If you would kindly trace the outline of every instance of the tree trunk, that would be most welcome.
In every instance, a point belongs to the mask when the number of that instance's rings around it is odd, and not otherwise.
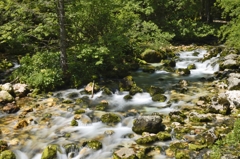
[[[66,78],[68,67],[67,62],[66,44],[66,37],[65,20],[65,15],[64,4],[64,0],[57,0],[57,7],[59,19],[60,37],[60,62],[63,73],[65,78]]]

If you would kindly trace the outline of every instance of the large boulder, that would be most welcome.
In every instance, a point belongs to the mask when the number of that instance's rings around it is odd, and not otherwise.
[[[154,133],[158,133],[158,132],[163,131],[165,130],[165,126],[162,123],[162,118],[159,116],[156,115],[152,116],[140,116],[138,117],[134,120],[132,129],[135,133],[140,134],[142,134],[144,132]]]
[[[132,76],[127,76],[123,78],[124,79],[120,81],[119,86],[120,91],[130,91],[130,90],[133,86],[137,86],[136,85],[135,81],[134,81]]]
[[[141,55],[141,59],[145,60],[147,62],[151,63],[155,63],[160,62],[162,58],[166,58],[165,57],[164,53],[161,53],[151,49],[146,49]]]
[[[12,84],[8,83],[4,83],[6,84],[0,85],[0,90],[2,90],[6,91],[12,95],[14,94],[14,92]]]
[[[240,90],[234,90],[230,91],[226,91],[225,93],[228,99],[231,104],[232,105],[236,108],[239,109],[240,107]]]

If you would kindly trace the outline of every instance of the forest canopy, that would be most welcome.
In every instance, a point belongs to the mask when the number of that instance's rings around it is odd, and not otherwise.
[[[21,66],[13,74],[11,78],[14,79],[18,77],[20,82],[26,83],[33,87],[45,90],[51,90],[61,86],[66,85],[73,87],[77,87],[87,82],[103,78],[118,78],[124,76],[137,65],[139,55],[147,49],[157,50],[169,45],[197,43],[202,44],[220,44],[224,43],[228,46],[240,48],[240,3],[236,0],[147,0],[143,1],[137,0],[73,0],[69,1],[59,0],[2,0],[0,3],[0,52],[18,56],[20,61]],[[65,63],[66,70],[59,63]]]

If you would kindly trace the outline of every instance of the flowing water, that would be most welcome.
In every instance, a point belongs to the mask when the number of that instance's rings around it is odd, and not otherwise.
[[[174,73],[170,73],[162,70],[158,70],[152,74],[145,73],[140,70],[131,74],[139,87],[146,88],[151,85],[161,87],[165,89],[165,94],[167,98],[167,102],[153,102],[151,96],[147,92],[135,94],[132,100],[127,101],[122,98],[129,93],[116,91],[110,96],[106,96],[99,92],[92,97],[89,95],[79,93],[84,89],[71,89],[54,92],[54,96],[61,94],[60,98],[66,98],[69,93],[75,92],[78,94],[77,98],[88,96],[91,103],[98,103],[102,100],[108,101],[110,108],[106,111],[110,112],[114,112],[122,117],[122,122],[113,127],[108,126],[97,120],[104,112],[87,109],[84,118],[90,122],[78,121],[78,126],[69,126],[74,117],[73,112],[74,108],[59,109],[59,107],[51,107],[34,112],[29,113],[33,119],[31,125],[18,131],[11,132],[14,123],[7,123],[8,118],[10,120],[12,116],[3,115],[5,122],[1,124],[1,128],[3,125],[8,126],[9,134],[6,138],[12,141],[16,138],[19,140],[17,145],[11,146],[18,159],[40,159],[42,151],[48,144],[57,144],[61,146],[67,144],[87,140],[96,139],[102,142],[103,146],[101,150],[94,151],[85,147],[83,147],[77,150],[73,147],[72,152],[74,155],[73,159],[107,159],[112,157],[112,153],[117,147],[121,146],[135,144],[134,140],[139,136],[135,135],[133,138],[127,137],[133,132],[132,129],[133,121],[135,117],[134,115],[126,115],[126,112],[134,109],[144,114],[150,114],[154,112],[158,112],[166,114],[181,107],[181,105],[186,104],[186,101],[170,102],[172,95],[171,90],[173,86],[181,80],[184,79],[190,82],[194,88],[200,89],[203,85],[201,79],[213,76],[214,72],[218,71],[217,56],[204,62],[198,61],[206,54],[206,50],[199,49],[194,51],[182,52],[179,53],[179,58],[176,64],[176,68],[185,68],[190,64],[195,64],[197,69],[191,70],[190,76],[180,76]],[[38,114],[43,114],[50,113],[52,114],[52,118],[44,124],[38,124],[33,121],[42,122],[38,119],[42,117]],[[63,147],[60,147],[62,153],[58,153],[58,159],[66,159],[70,158],[64,151]],[[198,93],[193,93],[190,98],[195,98],[200,94],[204,94],[203,89]],[[164,154],[154,156],[155,159],[160,159],[165,158]],[[47,103],[46,99],[42,99],[39,103]],[[155,143],[161,145],[169,144],[167,142]],[[71,137],[67,138],[63,135],[70,133]],[[196,57],[193,52],[200,52]],[[115,132],[110,135],[105,132]],[[91,115],[95,117],[90,119]]]

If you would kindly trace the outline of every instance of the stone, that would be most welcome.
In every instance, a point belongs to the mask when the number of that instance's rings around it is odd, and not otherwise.
[[[42,159],[57,159],[57,152],[59,148],[58,149],[58,145],[48,145],[43,151],[41,158]]]
[[[133,86],[132,88],[131,86],[131,90],[130,88],[129,94],[133,96],[134,95],[138,93],[142,93],[143,91],[143,89],[137,86]]]
[[[2,85],[1,86],[0,90],[6,91],[12,95],[14,94],[12,93],[14,93],[12,84],[8,83],[6,83]]]
[[[19,97],[23,97],[27,96],[27,95],[30,91],[27,85],[25,84],[17,83],[13,85],[13,89],[16,96]]]
[[[235,108],[239,109],[240,107],[240,90],[233,90],[231,91],[226,91],[225,93],[228,99],[231,104],[231,105],[235,106]]]
[[[231,90],[240,90],[240,73],[230,73],[228,79],[227,78],[228,84],[228,89]]]
[[[0,140],[0,153],[6,150],[8,150],[9,146],[8,148],[8,143],[5,141],[4,140]]]
[[[158,94],[163,94],[164,92],[164,90],[162,88],[154,86],[150,86],[150,89],[149,87],[148,91],[151,96]]]
[[[91,82],[89,83],[88,83],[86,87],[84,89],[87,93],[91,94],[92,93],[92,89],[94,93],[98,92],[100,89],[99,85],[95,83]],[[93,87],[94,87],[94,88],[93,89]]]
[[[152,100],[155,101],[160,102],[164,102],[168,99],[167,98],[165,95],[161,94],[156,94],[152,96]]]
[[[0,93],[0,104],[1,102],[6,103],[14,101],[14,99],[12,95],[8,92],[4,90],[1,90]]]
[[[185,76],[186,75],[190,75],[190,70],[187,68],[179,68],[175,70],[177,71],[176,72],[177,74]]]
[[[15,113],[19,111],[20,110],[19,106],[18,106],[14,103],[8,103],[3,107],[3,111],[8,114]]]
[[[135,85],[136,85],[135,81],[134,81],[132,76],[127,76],[125,77],[120,81],[119,86],[120,91],[130,91],[131,88]]]
[[[112,126],[120,122],[121,120],[121,118],[117,115],[113,113],[107,113],[101,116],[101,121],[106,124],[110,126]]]
[[[154,133],[158,133],[158,132],[163,131],[165,130],[165,126],[162,123],[162,118],[159,116],[140,116],[138,117],[134,120],[132,129],[134,132],[138,134],[142,134],[144,132]]]
[[[158,137],[155,135],[148,135],[137,139],[136,142],[137,144],[144,145],[151,144],[158,140]]]
[[[28,126],[28,122],[26,120],[22,120],[20,121],[15,125],[14,129],[20,129]]]
[[[159,141],[167,141],[172,139],[171,136],[172,135],[168,132],[164,131],[165,132],[158,132],[156,135]]]
[[[87,143],[84,143],[84,145],[91,149],[95,150],[99,150],[102,149],[102,143],[101,142],[96,140],[91,140],[93,141],[87,141]]]
[[[0,153],[0,159],[16,159],[16,155],[11,151],[10,150],[6,150]]]
[[[115,151],[113,155],[113,159],[137,159],[137,157],[133,148],[127,148],[123,147],[123,148],[118,149],[120,150]]]
[[[211,114],[199,114],[195,112],[191,112],[189,115],[189,120],[193,122],[210,122],[214,119],[213,118]]]

